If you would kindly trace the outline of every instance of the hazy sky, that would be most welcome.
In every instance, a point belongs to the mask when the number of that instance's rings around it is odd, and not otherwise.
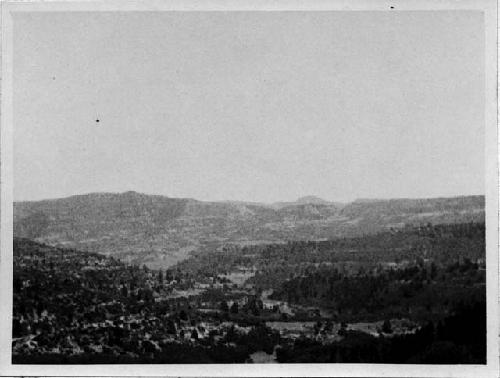
[[[135,191],[209,200],[226,199],[260,201],[292,200],[310,193],[331,200],[348,200],[360,197],[429,197],[484,193],[484,34],[482,13],[476,12],[285,12],[55,13],[26,13],[14,15],[14,196],[16,200],[51,198],[98,191]]]

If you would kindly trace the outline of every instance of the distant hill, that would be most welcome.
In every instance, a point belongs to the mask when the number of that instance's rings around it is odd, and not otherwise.
[[[416,224],[429,222],[434,223],[455,223],[473,221],[484,220],[484,196],[460,196],[462,197],[419,199],[401,199],[379,200],[357,200],[347,205],[342,209],[341,214],[346,217],[352,219],[359,219],[364,228],[368,230],[378,227],[376,225],[379,221],[386,225],[397,227],[407,224]]]
[[[408,224],[437,223],[460,223],[472,221],[484,221],[484,196],[427,199],[363,200],[345,204],[329,202],[313,196],[304,197],[294,202],[283,202],[271,205],[245,202],[205,202],[187,198],[174,198],[130,192],[120,193],[94,193],[50,200],[14,203],[14,235],[56,246],[64,246],[112,255],[126,261],[158,267],[167,267],[187,257],[190,251],[219,248],[223,243],[254,244],[292,240],[318,240],[341,236],[350,236],[371,233]]]
[[[307,196],[301,197],[295,201],[289,202],[276,202],[270,205],[272,207],[276,209],[280,209],[285,207],[305,205],[328,205],[338,207],[344,206],[344,204],[339,202],[330,202],[316,196],[311,195]]]
[[[316,196],[306,196],[299,198],[296,202],[299,204],[328,204],[329,202],[323,199]]]

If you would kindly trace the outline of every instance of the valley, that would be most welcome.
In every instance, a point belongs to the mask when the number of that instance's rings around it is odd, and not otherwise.
[[[323,241],[302,241],[244,246],[229,244],[210,251],[198,251],[168,269],[154,269],[124,262],[112,256],[41,244],[28,239],[14,238],[14,283],[13,362],[34,364],[57,363],[111,363],[346,362],[431,363],[437,359],[442,363],[483,363],[485,356],[485,294],[484,223],[470,223],[412,226],[362,236],[335,238]]]
[[[484,220],[484,196],[475,196],[429,199],[360,200],[345,204],[325,201],[311,196],[302,198],[295,202],[283,202],[271,204],[240,202],[206,202],[190,199],[127,192],[123,193],[97,193],[50,200],[14,203],[14,236],[27,238],[54,246],[76,248],[83,251],[104,253],[130,263],[165,269],[189,257],[192,253],[210,251],[225,245],[249,245],[306,241],[366,235],[411,225],[476,222]]]

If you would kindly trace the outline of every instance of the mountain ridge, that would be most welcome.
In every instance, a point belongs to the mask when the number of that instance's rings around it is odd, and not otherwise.
[[[484,221],[484,196],[467,196],[431,199],[401,199],[365,201],[355,201],[348,203],[329,202],[314,196],[301,197],[297,201],[267,204],[239,201],[201,201],[190,198],[175,198],[159,195],[151,195],[129,191],[122,193],[92,193],[55,199],[14,203],[14,235],[57,246],[67,246],[84,250],[109,254],[130,262],[166,267],[187,257],[191,251],[218,248],[223,244],[255,244],[293,240],[318,240],[336,237],[372,233],[392,227],[402,227],[406,224],[437,223],[451,223],[473,221]]]

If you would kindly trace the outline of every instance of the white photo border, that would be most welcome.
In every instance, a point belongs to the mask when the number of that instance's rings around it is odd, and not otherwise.
[[[151,0],[147,1],[125,1],[1,2],[2,49],[0,159],[0,191],[1,197],[0,218],[0,375],[7,376],[218,376],[248,377],[253,376],[300,376],[439,377],[499,377],[499,314],[498,215],[499,184],[498,177],[497,92],[497,6],[496,0],[400,0],[396,1],[378,0],[172,0],[166,1]],[[481,11],[484,15],[485,45],[485,131],[486,212],[487,320],[487,365],[409,365],[387,364],[217,364],[121,365],[12,365],[11,360],[13,243],[13,113],[12,109],[13,79],[13,12],[119,12],[216,11],[378,11],[384,12],[435,11],[441,10]]]

